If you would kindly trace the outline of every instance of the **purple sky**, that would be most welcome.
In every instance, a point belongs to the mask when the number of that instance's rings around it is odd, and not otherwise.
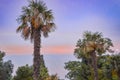
[[[105,37],[108,37],[112,39],[114,44],[114,49],[120,51],[120,36],[119,38],[120,32],[120,1],[118,0],[44,0],[46,3],[49,9],[52,9],[55,17],[55,22],[57,26],[57,28],[55,32],[51,33],[50,34],[49,38],[42,38],[42,46],[43,50],[42,53],[46,55],[45,58],[46,64],[48,66],[50,73],[55,73],[57,72],[60,77],[63,78],[66,73],[64,69],[64,62],[69,60],[73,60],[74,58],[75,57],[69,58],[73,53],[75,45],[78,39],[82,37],[82,33],[87,30],[95,32],[97,31],[102,32]],[[32,51],[32,45],[28,39],[28,41],[24,41],[20,35],[21,34],[16,34],[16,29],[18,25],[17,20],[16,22],[17,16],[18,18],[21,13],[21,7],[27,5],[27,0],[12,0],[10,3],[10,0],[0,0],[0,51],[4,51],[8,54],[7,55],[6,59],[10,59],[14,61],[15,65],[15,67],[24,64],[28,63],[20,60],[23,56],[23,60],[27,55],[31,56],[31,57],[28,58],[31,60],[27,60],[29,64],[32,64]],[[60,68],[59,71],[55,70],[56,66]],[[57,60],[57,58],[60,62],[59,66]],[[52,65],[48,65],[53,62],[54,64]],[[46,58],[47,56],[50,58]],[[55,67],[54,65],[55,63],[56,65]],[[48,61],[51,60],[51,62]],[[59,56],[56,55],[61,55]],[[65,72],[64,74],[62,73]]]

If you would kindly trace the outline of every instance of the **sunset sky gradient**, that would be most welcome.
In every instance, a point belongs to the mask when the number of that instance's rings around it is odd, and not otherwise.
[[[120,1],[118,0],[44,0],[46,3],[49,9],[52,9],[55,17],[55,22],[57,26],[57,28],[55,32],[50,33],[49,37],[47,38],[43,38],[42,36],[42,52],[45,56],[45,60],[46,64],[50,71],[50,73],[58,73],[58,74],[62,79],[66,73],[64,69],[64,62],[75,59],[73,55],[74,50],[76,43],[79,38],[82,38],[82,33],[87,30],[90,31],[97,32],[95,31],[102,32],[105,37],[109,37],[113,41],[114,45],[114,50],[116,50],[120,51],[120,5]],[[32,64],[33,44],[34,43],[31,44],[29,40],[25,41],[24,40],[20,35],[16,33],[16,29],[19,25],[16,20],[19,15],[21,14],[21,10],[22,6],[28,5],[27,0],[11,0],[13,1],[7,0],[0,0],[0,49],[1,51],[5,51],[7,55],[6,60],[8,59],[13,60],[16,66],[21,66],[21,65],[29,63]],[[27,55],[29,55],[28,60],[20,62],[21,58],[26,59]],[[57,63],[57,59],[60,63],[58,67]],[[57,67],[60,69],[55,70],[55,67]],[[50,63],[55,63],[51,66]],[[53,65],[56,64],[56,66]]]

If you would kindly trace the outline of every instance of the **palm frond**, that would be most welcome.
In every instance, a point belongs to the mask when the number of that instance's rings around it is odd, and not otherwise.
[[[93,34],[89,31],[85,31],[83,35],[83,38],[87,40],[91,40],[91,35]]]
[[[22,31],[24,27],[23,26],[19,26],[16,30],[16,32],[21,32]]]
[[[46,21],[46,23],[49,22],[53,21],[54,19],[52,12],[52,10],[47,10],[49,11],[45,11],[44,14],[44,21]]]
[[[25,27],[22,31],[22,36],[25,40],[28,39],[29,39],[31,30],[30,27]]]
[[[39,13],[42,13],[47,10],[47,6],[46,5],[43,1],[39,0],[37,4],[38,5],[37,10],[38,8]]]
[[[45,32],[44,30],[43,35],[44,37],[48,37],[48,32]]]
[[[54,31],[55,29],[55,24],[54,23],[50,23],[47,25],[43,25],[43,27],[41,29],[44,37],[48,37],[48,33]]]
[[[54,31],[56,28],[56,27],[55,23],[49,23],[48,26],[48,30],[49,28],[50,32]]]
[[[23,14],[18,17],[20,18],[17,18],[17,22],[19,23],[23,23],[21,24],[25,23],[26,16],[27,15]]]

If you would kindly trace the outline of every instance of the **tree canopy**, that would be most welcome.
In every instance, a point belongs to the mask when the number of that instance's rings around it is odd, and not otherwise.
[[[5,62],[3,59],[5,57],[5,53],[0,51],[0,80],[11,80],[12,79],[13,65],[11,61],[12,60],[9,60]]]
[[[18,68],[16,72],[16,75],[14,76],[14,80],[33,80],[33,76],[32,78],[33,72],[33,66],[29,66],[27,63],[27,65],[19,67]],[[43,55],[41,55],[40,60],[41,58],[40,62],[41,60],[40,70],[41,74],[40,72],[40,76],[42,80],[46,79],[49,75],[47,68],[45,65],[43,57]]]

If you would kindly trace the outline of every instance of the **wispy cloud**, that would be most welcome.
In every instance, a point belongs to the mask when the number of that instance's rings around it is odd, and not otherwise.
[[[71,45],[59,45],[55,46],[50,46],[44,47],[42,48],[42,52],[45,53],[50,54],[48,53],[59,54],[68,54],[73,53],[74,49],[75,48]]]
[[[41,53],[44,54],[73,54],[74,52],[75,46],[71,45],[50,45],[48,46],[42,46],[41,49]],[[33,46],[29,45],[8,45],[6,46],[0,46],[0,50],[4,51],[8,54],[15,54],[19,55],[24,54],[33,54]],[[120,42],[112,42],[114,43],[114,47],[112,49],[120,51],[120,44],[119,46]]]
[[[31,46],[17,45],[10,45],[6,46],[0,46],[0,48],[1,50],[6,52],[8,54],[31,54],[33,50]]]
[[[68,54],[73,53],[74,49],[74,47],[70,45],[71,46],[67,45],[59,45],[55,46],[46,46],[41,48],[42,55],[43,54]],[[4,51],[8,54],[19,54],[17,55],[24,54],[32,54],[33,52],[33,47],[28,45],[29,46],[21,45],[10,45],[6,46],[0,46],[0,50]]]

